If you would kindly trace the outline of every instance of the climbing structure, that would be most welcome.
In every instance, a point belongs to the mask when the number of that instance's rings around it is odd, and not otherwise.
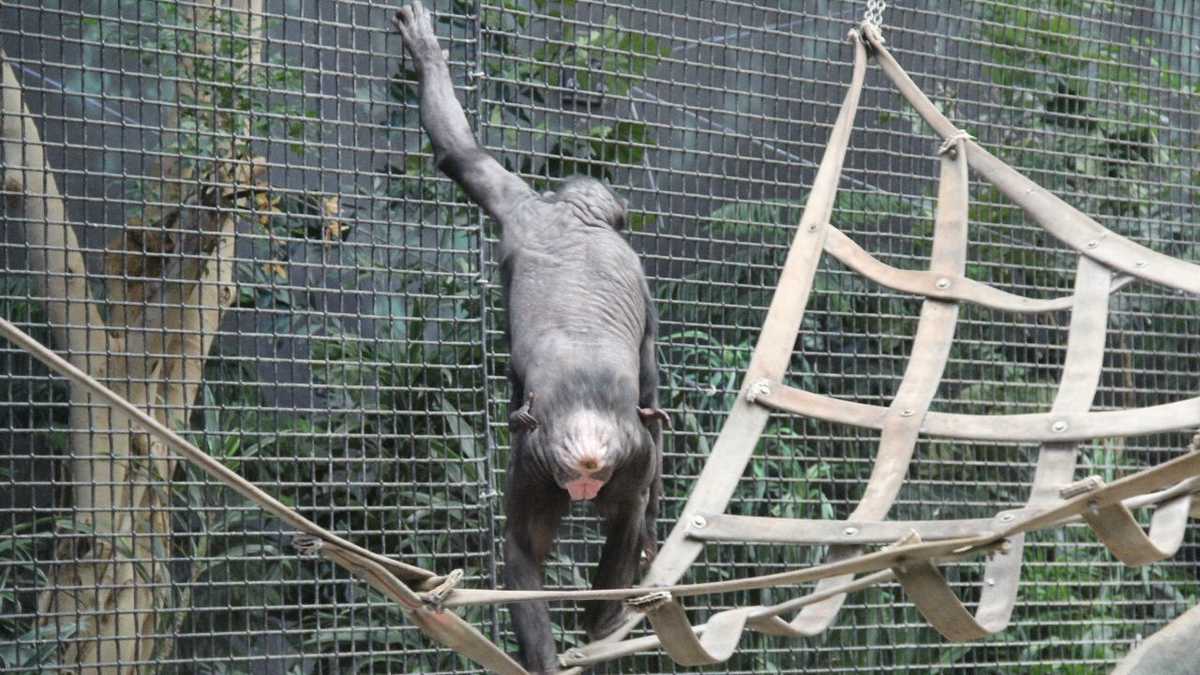
[[[1005,628],[1013,611],[1020,577],[1024,532],[1056,520],[1051,516],[1073,500],[1088,503],[1079,513],[1113,554],[1126,565],[1141,565],[1172,556],[1182,542],[1195,487],[1190,480],[1161,495],[1147,535],[1128,509],[1097,477],[1073,483],[1077,444],[1091,438],[1151,434],[1200,425],[1200,397],[1138,410],[1090,412],[1103,364],[1109,296],[1136,278],[1200,295],[1200,267],[1162,255],[1114,234],[992,156],[940,113],[889,54],[876,26],[868,22],[849,35],[856,51],[852,81],[832,133],[739,395],[676,526],[642,584],[650,587],[672,585],[684,574],[706,544],[764,542],[799,545],[829,545],[832,566],[860,559],[867,545],[957,542],[942,553],[964,552],[969,539],[1001,542],[987,563],[979,603],[973,616],[958,600],[928,557],[910,559],[875,579],[856,579],[851,568],[824,575],[793,621],[784,622],[777,612],[741,609],[715,615],[699,639],[668,592],[634,602],[646,612],[661,640],[621,641],[641,616],[607,639],[563,656],[564,665],[587,665],[661,641],[674,660],[688,664],[714,663],[727,658],[745,626],[774,635],[811,637],[833,624],[849,590],[896,577],[925,618],[949,640],[974,640]],[[895,269],[873,258],[829,222],[868,62],[872,58],[921,117],[941,136],[941,167],[931,260],[927,272]],[[908,366],[891,406],[879,407],[814,394],[785,385],[786,372],[822,253],[885,287],[924,297]],[[1061,384],[1049,413],[983,416],[933,412],[929,409],[948,359],[961,303],[974,303],[1006,312],[1032,313],[1071,309],[1071,321]],[[789,413],[880,431],[874,468],[859,505],[845,522],[730,516],[724,513],[771,413]],[[1026,504],[989,520],[885,521],[922,435],[951,439],[1041,443],[1037,469]],[[1050,233],[1079,254],[1074,294],[1060,299],[1035,300],[1011,294],[964,277],[968,236],[968,167],[992,184]],[[1157,489],[1192,476],[1198,463],[1187,457],[1145,488]]]

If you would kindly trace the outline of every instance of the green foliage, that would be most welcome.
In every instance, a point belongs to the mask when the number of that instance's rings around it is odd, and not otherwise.
[[[288,63],[279,47],[265,48],[260,37],[252,35],[248,14],[222,6],[185,6],[172,0],[138,0],[132,3],[118,0],[92,0],[97,6],[79,22],[85,47],[84,63],[98,63],[101,49],[121,47],[139,58],[142,66],[156,75],[152,79],[118,77],[103,69],[83,69],[78,87],[89,94],[112,93],[123,87],[146,87],[128,94],[167,104],[177,117],[180,132],[178,144],[163,148],[164,153],[192,158],[220,156],[230,134],[249,140],[248,134],[258,137],[286,137],[296,142],[292,149],[303,153],[300,143],[315,129],[311,123],[316,114],[296,104],[294,96],[303,92],[303,73]],[[254,48],[264,49],[261,66],[247,67]],[[274,18],[262,26],[264,31],[279,22]]]
[[[44,570],[37,564],[53,549],[54,535],[69,520],[43,516],[22,521],[14,512],[5,512],[0,522],[0,671],[39,672],[57,665],[56,640],[68,638],[75,633],[75,623],[39,627],[31,621],[29,611],[35,600],[29,589],[42,588],[46,582]],[[67,432],[54,430],[67,428],[67,388],[61,380],[47,377],[44,368],[23,352],[5,351],[0,372],[10,375],[0,391],[4,428],[11,430],[23,429],[44,430],[30,435],[47,451],[58,457],[66,456]],[[44,343],[50,340],[43,305],[28,299],[33,295],[33,285],[25,275],[2,274],[0,278],[0,315],[16,324]],[[6,486],[5,490],[17,490],[33,475],[35,462],[49,462],[50,458],[32,461],[5,457],[0,453],[0,483]],[[20,452],[15,447],[8,452]]]
[[[990,6],[983,12],[988,22],[980,28],[988,65],[983,69],[1007,115],[1016,115],[1020,125],[1009,127],[1015,134],[1006,144],[1005,160],[1035,174],[1034,178],[1050,191],[1072,196],[1072,204],[1096,218],[1108,218],[1120,234],[1172,242],[1181,226],[1172,204],[1180,203],[1179,188],[1194,177],[1196,169],[1184,160],[1182,138],[1171,130],[1173,121],[1164,106],[1170,99],[1164,92],[1190,99],[1192,93],[1181,87],[1179,75],[1167,68],[1149,40],[1134,40],[1124,45],[1089,40],[1083,17],[1111,15],[1104,3],[1081,3],[1044,0],[1021,6]]]
[[[580,127],[576,110],[594,110],[627,96],[636,78],[643,76],[666,50],[653,37],[621,28],[614,15],[582,35],[562,14],[575,3],[544,0],[504,0],[498,3],[484,2],[481,17],[481,38],[476,55],[466,55],[466,60],[478,57],[483,77],[473,78],[481,95],[467,104],[486,123],[477,125],[483,144],[497,152],[504,167],[528,177],[537,190],[549,189],[557,178],[579,174],[613,182],[617,168],[639,166],[646,150],[655,144],[649,127],[640,121],[623,120]],[[414,190],[412,184],[434,173],[431,164],[422,157],[410,157],[399,172],[406,178],[391,193],[449,196],[456,190],[443,181]],[[396,127],[409,128],[416,125],[417,94],[415,73],[399,73],[390,86],[389,96],[408,105],[393,118]],[[475,28],[471,16],[439,16],[446,35],[471,34]],[[546,150],[514,157],[510,150],[527,146]],[[469,12],[471,3],[457,3]]]

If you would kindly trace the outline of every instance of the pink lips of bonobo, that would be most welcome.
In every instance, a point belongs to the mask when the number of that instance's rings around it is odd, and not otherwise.
[[[571,501],[586,501],[595,499],[611,475],[606,469],[613,461],[610,451],[614,437],[614,427],[611,420],[590,410],[582,410],[574,413],[563,423],[561,462],[571,478],[561,485],[569,494]]]
[[[585,501],[590,500],[596,497],[603,486],[605,482],[588,477],[581,477],[566,483],[564,487],[568,492],[572,501]]]

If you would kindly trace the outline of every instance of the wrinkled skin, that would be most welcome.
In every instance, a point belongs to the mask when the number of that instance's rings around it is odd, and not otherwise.
[[[430,137],[439,167],[501,226],[500,258],[512,355],[511,365],[513,450],[507,473],[504,584],[509,589],[542,589],[544,560],[552,547],[560,521],[573,500],[594,502],[606,528],[606,539],[593,588],[632,586],[643,555],[651,559],[656,551],[655,522],[661,485],[661,423],[667,420],[657,403],[656,315],[639,259],[619,233],[625,223],[625,208],[605,186],[590,178],[570,178],[559,191],[540,195],[500,165],[477,144],[454,93],[448,69],[426,10],[417,1],[397,12],[394,22],[421,80],[421,121]],[[510,609],[523,663],[532,672],[557,672],[558,666],[548,609],[542,601],[511,604]],[[593,639],[608,634],[620,624],[623,614],[619,601],[596,601],[585,605],[585,626]]]

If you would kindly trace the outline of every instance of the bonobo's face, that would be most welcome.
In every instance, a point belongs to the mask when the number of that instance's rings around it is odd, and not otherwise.
[[[621,416],[589,409],[581,409],[564,414],[560,419],[546,420],[542,426],[529,434],[528,440],[557,484],[567,491],[573,501],[584,501],[593,499],[630,455],[653,441],[649,434],[639,421],[635,412]]]
[[[593,225],[605,224],[618,231],[626,228],[626,210],[622,200],[618,199],[603,183],[589,177],[576,176],[566,180],[559,190],[553,193],[551,198],[555,201],[566,203],[574,207],[586,224]]]

